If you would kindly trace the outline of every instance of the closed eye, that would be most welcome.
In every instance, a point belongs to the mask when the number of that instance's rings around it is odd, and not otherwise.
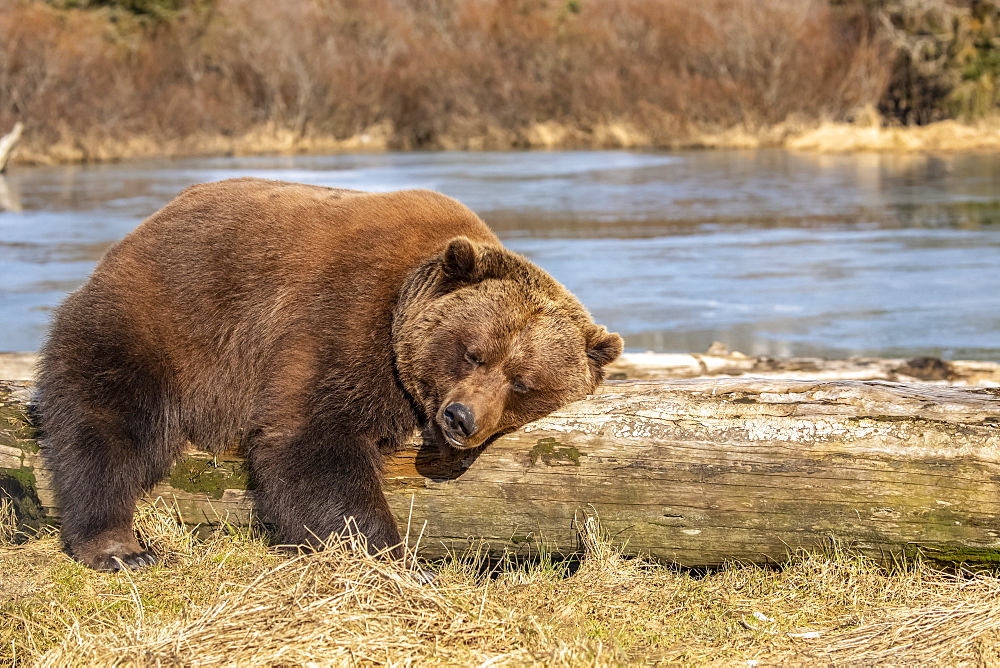
[[[465,360],[470,364],[474,366],[482,366],[483,362],[482,358],[475,353],[471,351],[467,351],[465,354]]]
[[[511,386],[514,391],[520,394],[524,394],[530,392],[531,388],[520,379],[516,379],[512,382]]]

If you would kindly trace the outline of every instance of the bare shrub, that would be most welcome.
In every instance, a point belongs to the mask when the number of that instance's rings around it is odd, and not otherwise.
[[[548,0],[290,0],[280,3],[226,0],[184,2],[164,21],[108,9],[55,9],[46,3],[0,0],[0,128],[22,118],[27,125],[23,155],[61,154],[68,159],[100,159],[145,152],[219,151],[219,139],[288,132],[300,150],[319,138],[347,139],[376,126],[390,128],[390,145],[400,148],[530,145],[532,129],[544,124],[563,128],[561,143],[621,143],[625,127],[646,144],[667,145],[684,140],[699,129],[742,125],[752,130],[793,117],[841,119],[881,97],[889,70],[884,47],[861,9],[834,9],[822,0],[615,0],[579,2]]]

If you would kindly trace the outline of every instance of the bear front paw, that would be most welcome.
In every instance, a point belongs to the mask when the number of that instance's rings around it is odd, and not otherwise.
[[[113,555],[105,557],[102,562],[96,569],[103,572],[114,572],[122,570],[138,570],[153,566],[157,563],[157,558],[152,552],[144,550],[143,551],[135,552],[122,555]]]
[[[124,531],[114,532],[110,531],[91,540],[71,545],[71,553],[82,563],[96,570],[104,572],[112,572],[124,570],[136,570],[154,566],[157,562],[157,558],[151,551],[143,549],[135,540]],[[127,535],[123,536],[116,536],[115,533]]]

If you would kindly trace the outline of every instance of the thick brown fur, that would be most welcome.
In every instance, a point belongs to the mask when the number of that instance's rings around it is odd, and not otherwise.
[[[602,367],[621,353],[621,338],[594,324],[575,298],[541,269],[503,248],[488,227],[466,207],[438,193],[417,190],[377,194],[255,179],[239,179],[190,187],[109,250],[89,280],[58,308],[39,368],[39,410],[63,515],[63,536],[76,558],[97,569],[138,568],[156,561],[136,540],[131,526],[138,497],[163,478],[188,441],[216,452],[242,438],[264,514],[276,523],[280,542],[309,545],[345,531],[345,519],[352,516],[372,551],[389,548],[398,554],[399,533],[381,489],[382,459],[420,425],[453,448],[475,447],[592,391],[602,378]]]

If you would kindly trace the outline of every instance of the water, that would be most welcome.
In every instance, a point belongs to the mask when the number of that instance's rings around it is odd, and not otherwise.
[[[666,352],[703,351],[716,339],[746,354],[907,357],[921,355],[1000,361],[1000,155],[820,155],[764,150],[697,152],[420,153],[324,157],[219,158],[81,167],[15,169],[0,186],[0,200],[20,210],[0,213],[0,350],[33,350],[39,347],[52,308],[84,279],[106,248],[188,184],[246,175],[372,190],[425,187],[457,197],[484,217],[511,248],[529,256],[573,290],[601,322],[624,335],[628,349]]]

